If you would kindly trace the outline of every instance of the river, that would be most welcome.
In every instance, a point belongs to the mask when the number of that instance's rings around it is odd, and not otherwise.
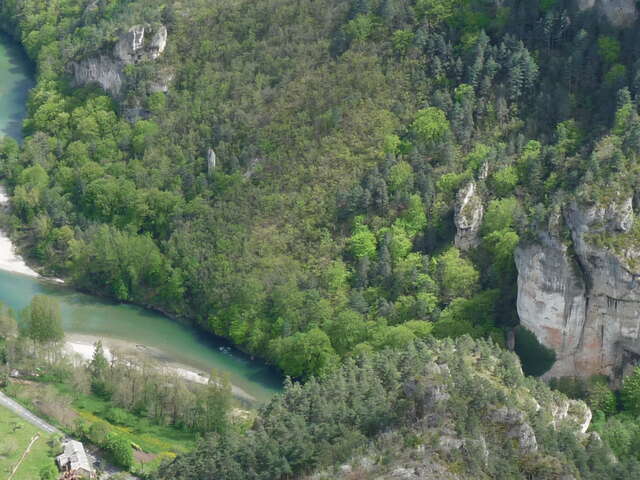
[[[35,294],[44,294],[56,297],[60,303],[65,333],[79,342],[88,342],[97,337],[116,343],[132,345],[143,352],[149,352],[162,361],[202,372],[209,372],[213,369],[226,375],[237,391],[249,395],[239,395],[263,401],[281,389],[282,378],[275,370],[256,360],[252,360],[236,350],[223,340],[212,337],[160,314],[136,306],[119,304],[77,292],[67,287],[37,277],[12,250],[11,244],[6,236],[0,231],[0,301],[16,310],[23,309]],[[0,35],[0,133],[20,140],[22,135],[21,127],[26,111],[26,102],[29,90],[33,85],[33,69],[19,46],[5,36]]]

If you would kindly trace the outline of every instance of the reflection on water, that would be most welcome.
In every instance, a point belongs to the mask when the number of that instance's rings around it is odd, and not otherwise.
[[[29,90],[34,86],[32,66],[20,48],[5,35],[0,34],[0,135],[7,135],[20,140],[22,136],[22,121],[26,112],[26,104]]]

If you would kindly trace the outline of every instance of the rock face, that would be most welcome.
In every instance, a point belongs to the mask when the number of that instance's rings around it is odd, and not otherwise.
[[[214,172],[216,167],[216,159],[217,159],[215,151],[211,148],[209,148],[207,154],[207,170],[208,176],[212,176]]]
[[[603,15],[612,25],[619,27],[626,27],[631,25],[638,18],[638,11],[635,0],[577,0],[577,6],[580,11],[596,8],[599,14]]]
[[[155,60],[164,52],[167,42],[167,27],[161,26],[154,32],[149,31],[149,27],[138,25],[130,28],[128,32],[119,40],[114,48],[114,53],[115,57],[125,64],[132,64],[147,60]],[[152,37],[145,41],[145,34]]]
[[[571,422],[575,427],[576,431],[582,434],[586,434],[592,419],[592,412],[586,405],[584,402],[571,399],[566,399],[559,401],[551,407],[553,420],[552,421],[552,425],[556,428],[563,422]]]
[[[120,95],[125,81],[124,66],[155,60],[164,52],[167,42],[167,29],[162,25],[154,29],[148,26],[137,25],[132,27],[118,40],[111,53],[85,59],[71,64],[75,85],[84,85],[92,83],[97,83],[105,90],[116,97]],[[160,73],[153,83],[153,91],[165,91],[168,87],[169,76]]]
[[[476,182],[470,182],[458,192],[457,197],[454,220],[456,227],[455,246],[462,250],[468,250],[475,247],[479,244],[479,231],[482,221],[484,210],[480,196],[477,193]]]
[[[115,60],[107,56],[102,55],[90,59],[82,60],[81,62],[72,64],[75,84],[80,85],[84,85],[92,83],[97,83],[105,90],[116,96],[120,93],[123,81],[123,75],[121,67]]]
[[[633,224],[632,198],[628,197],[613,201],[607,206],[570,204],[564,211],[564,218],[573,242],[573,251],[554,233],[541,233],[539,242],[522,246],[516,250],[516,265],[518,269],[518,313],[522,324],[536,335],[540,342],[556,352],[557,360],[546,376],[588,376],[601,373],[617,378],[621,376],[625,358],[640,355],[640,252],[634,248],[631,239]]]

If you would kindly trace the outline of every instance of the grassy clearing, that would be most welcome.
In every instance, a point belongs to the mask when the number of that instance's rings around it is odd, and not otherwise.
[[[183,431],[169,426],[155,425],[147,418],[136,416],[132,414],[127,416],[127,425],[115,425],[104,418],[105,413],[113,406],[108,402],[93,395],[76,394],[76,398],[72,401],[72,407],[81,419],[91,422],[101,422],[111,429],[116,431],[141,447],[145,452],[157,454],[170,453],[181,453],[189,451],[195,447],[196,437],[195,433]],[[68,393],[68,385],[55,385],[61,393]]]
[[[138,461],[134,466],[135,470],[153,471],[161,461],[192,450],[196,446],[197,435],[168,426],[156,425],[147,418],[136,416],[132,414],[127,416],[125,425],[115,424],[106,419],[106,412],[112,407],[110,403],[94,395],[86,395],[72,390],[70,386],[62,383],[52,384],[34,382],[27,384],[12,384],[8,390],[9,394],[30,409],[41,414],[63,430],[73,435],[75,426],[79,421],[89,425],[97,423],[104,425],[108,430],[116,432],[147,454],[136,455],[137,459],[144,462],[143,468]],[[70,399],[65,408],[72,411],[72,416],[67,415],[68,422],[58,418],[53,418],[38,409],[34,402],[48,386],[55,388],[61,398],[66,398]]]
[[[20,418],[7,409],[0,406],[0,478],[4,479],[8,477],[11,471],[18,461],[34,434],[39,433],[40,437],[36,442],[16,473],[14,480],[35,480],[39,478],[39,473],[42,467],[53,462],[53,453],[48,443],[51,437]]]

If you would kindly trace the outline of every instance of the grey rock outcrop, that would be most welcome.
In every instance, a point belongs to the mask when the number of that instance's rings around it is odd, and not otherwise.
[[[557,429],[562,423],[569,422],[571,423],[576,433],[585,434],[589,428],[592,418],[592,413],[591,411],[584,402],[571,399],[563,399],[551,407],[552,419],[552,426]]]
[[[110,56],[100,55],[100,56],[87,59],[72,64],[74,79],[76,85],[85,85],[93,83],[97,83],[105,90],[117,96],[120,92],[123,82],[123,75],[121,66]]]
[[[456,229],[455,246],[462,250],[468,250],[479,245],[479,232],[482,222],[484,211],[481,197],[477,193],[476,182],[469,182],[458,192],[456,202],[454,218]]]
[[[158,27],[153,33],[148,26],[137,25],[130,28],[128,32],[123,36],[119,40],[114,48],[114,57],[125,64],[132,64],[144,61],[155,60],[164,52],[167,42],[167,29],[163,26]],[[149,39],[145,40],[145,35]]]
[[[513,426],[507,433],[508,437],[517,439],[520,450],[524,453],[532,453],[538,451],[538,445],[534,430],[528,423],[522,423]]]
[[[546,232],[540,235],[539,242],[521,246],[516,249],[515,260],[518,271],[518,286],[517,309],[521,324],[534,333],[541,343],[555,351],[557,359],[548,375],[554,377],[571,375],[576,371],[584,327],[586,304],[586,287],[578,266],[573,260],[566,245],[553,235]]]
[[[209,148],[207,152],[207,172],[209,176],[213,175],[214,172],[216,167],[216,163],[217,157],[215,151],[211,148]]]
[[[75,85],[84,85],[92,83],[97,83],[106,91],[116,97],[120,95],[126,80],[124,70],[125,66],[155,60],[161,56],[167,46],[167,29],[162,25],[155,28],[149,26],[137,25],[130,28],[116,43],[112,52],[84,59],[71,64]],[[157,78],[152,82],[152,90],[159,91],[166,91],[171,77],[165,72],[158,72]]]
[[[627,27],[634,23],[638,16],[638,9],[636,4],[636,0],[577,0],[577,8],[582,11],[595,8],[609,22],[613,25],[619,27]]]
[[[564,211],[564,219],[572,240],[572,249],[559,239],[559,233],[542,233],[538,242],[518,247],[515,257],[518,274],[518,294],[517,307],[521,323],[535,334],[539,341],[556,352],[557,360],[546,376],[550,377],[569,376],[588,376],[602,373],[616,378],[621,376],[625,356],[630,352],[640,355],[640,252],[629,238],[633,227],[632,197],[620,196],[606,206],[570,204]]]

